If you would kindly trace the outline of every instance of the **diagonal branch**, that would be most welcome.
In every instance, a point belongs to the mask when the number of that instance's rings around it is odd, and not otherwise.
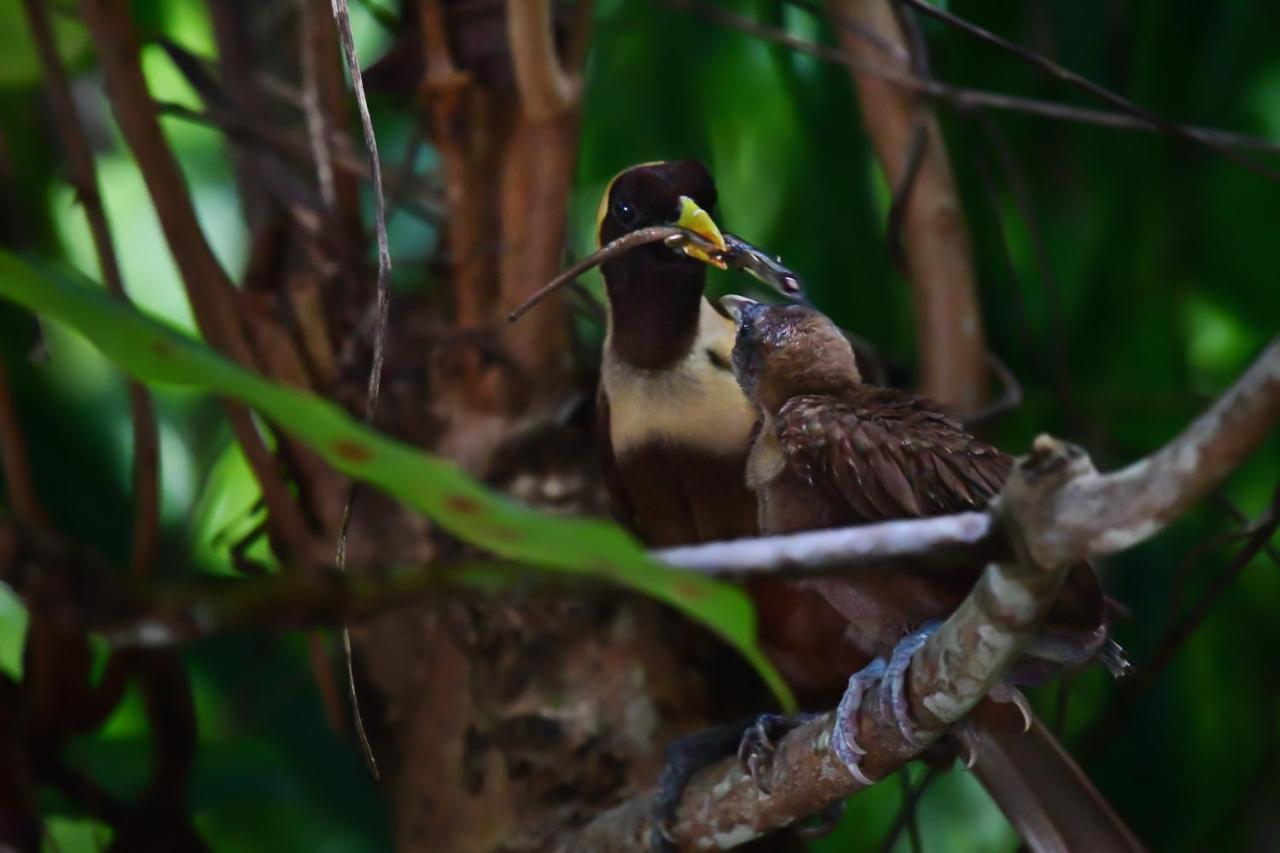
[[[24,7],[44,72],[50,102],[67,162],[68,178],[84,210],[102,275],[109,291],[117,297],[128,301],[99,187],[93,154],[73,99],[66,70],[55,46],[51,26],[43,0],[24,0]],[[137,576],[148,573],[157,545],[159,524],[158,457],[159,453],[155,412],[150,394],[140,382],[130,381],[128,386],[133,438],[133,484],[134,516],[131,569]]]
[[[859,61],[842,49],[812,42],[750,18],[692,0],[662,0],[667,6],[695,12],[722,25],[831,63],[842,65],[856,72],[876,76],[909,90],[919,92],[962,111],[979,108],[1007,111],[1057,120],[1122,130],[1160,133],[1162,128],[1139,116],[1115,111],[1085,108],[1019,96],[957,86],[935,79],[926,80],[882,64]],[[1254,151],[1280,155],[1280,142],[1241,133],[1172,122],[1198,145],[1212,148],[1217,144],[1235,151]],[[1273,180],[1280,180],[1280,172],[1256,160],[1235,158],[1236,164]],[[811,8],[811,4],[797,0],[788,0],[794,5]]]

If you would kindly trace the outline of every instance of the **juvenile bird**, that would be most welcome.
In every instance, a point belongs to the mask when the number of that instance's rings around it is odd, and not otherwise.
[[[1011,457],[971,436],[934,403],[903,390],[864,385],[848,340],[826,316],[800,305],[767,306],[736,295],[720,300],[738,324],[732,358],[735,374],[746,396],[759,408],[762,420],[748,457],[748,483],[756,493],[760,534],[767,535],[981,509],[999,492],[1012,467]],[[913,655],[970,591],[983,567],[975,564],[970,572],[945,577],[907,570],[791,583],[821,597],[831,609],[814,608],[802,619],[757,597],[763,635],[790,652],[778,661],[791,681],[819,686],[830,679],[832,661],[854,670],[839,709],[833,746],[852,774],[862,779],[856,720],[863,691],[882,678],[888,682],[886,711],[908,740],[913,740],[913,723],[900,685]],[[1074,565],[1056,604],[1009,680],[1032,684],[1062,667],[1080,665],[1097,658],[1117,672],[1125,666],[1120,649],[1109,639],[1105,601],[1090,565]],[[1105,830],[1126,844],[1133,840],[1117,821]],[[1066,758],[1036,723],[1047,751]],[[1114,816],[1097,798],[1099,824]],[[1010,744],[1025,753],[1028,742]],[[983,732],[998,741],[1007,734]]]

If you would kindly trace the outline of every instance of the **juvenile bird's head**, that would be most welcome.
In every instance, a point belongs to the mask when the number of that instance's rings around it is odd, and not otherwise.
[[[729,295],[721,298],[720,303],[734,319],[738,327],[732,359],[735,374],[745,394],[767,414],[774,414],[792,397],[805,394],[837,394],[857,386],[861,380],[852,348],[847,338],[829,318],[814,309],[794,304],[768,305],[740,296]]]

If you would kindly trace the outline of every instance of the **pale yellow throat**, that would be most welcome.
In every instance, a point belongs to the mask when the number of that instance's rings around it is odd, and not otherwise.
[[[749,488],[757,491],[776,477],[785,465],[785,458],[778,440],[774,421],[772,417],[765,417],[758,436],[752,448],[748,459],[746,481]]]
[[[704,297],[701,304],[698,334],[688,354],[673,366],[659,370],[641,370],[614,357],[610,345],[613,319],[610,315],[602,369],[602,385],[609,404],[610,438],[614,454],[620,458],[643,445],[658,442],[724,455],[745,453],[758,412],[742,393],[731,371],[713,366],[712,357],[723,366],[730,361],[736,331],[733,322],[716,311]]]

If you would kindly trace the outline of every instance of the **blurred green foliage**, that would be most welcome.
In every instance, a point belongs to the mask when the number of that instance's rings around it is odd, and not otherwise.
[[[1123,463],[1168,439],[1243,367],[1280,325],[1280,292],[1271,245],[1280,216],[1280,187],[1212,155],[1162,137],[994,114],[1027,181],[1037,227],[1028,224],[985,135],[970,118],[943,108],[941,116],[976,246],[989,344],[1020,376],[1027,402],[993,428],[991,438],[1014,452],[1043,430],[1082,442],[1102,467]],[[816,304],[908,365],[914,349],[909,296],[883,250],[883,224],[888,192],[863,139],[847,72],[654,3],[599,0],[588,71],[581,153],[572,214],[574,252],[589,252],[597,196],[614,172],[639,160],[694,156],[709,162],[721,186],[720,225],[777,252],[806,278]],[[1244,571],[1151,689],[1121,713],[1112,706],[1117,690],[1095,671],[1073,681],[1066,739],[1095,745],[1085,768],[1153,850],[1263,849],[1275,843],[1280,676],[1271,651],[1280,646],[1280,572],[1262,556]],[[219,850],[384,849],[391,843],[389,815],[353,748],[326,724],[300,637],[251,636],[201,641],[186,652],[196,689],[201,741],[191,803],[200,831]],[[1133,4],[1116,0],[1018,4],[965,0],[951,10],[1038,50],[1171,118],[1280,138],[1280,63],[1267,2]],[[9,305],[0,305],[0,354],[10,366],[40,491],[60,527],[119,561],[127,557],[129,438],[123,379],[84,340],[54,324],[44,330],[49,360],[28,362],[31,323]],[[165,572],[228,571],[224,528],[252,527],[256,491],[212,400],[187,389],[160,392]],[[30,60],[17,48],[0,61],[0,122],[25,254],[65,260],[97,278],[81,213],[57,170],[55,146]],[[190,330],[190,315],[137,172],[103,104],[100,82],[71,25],[63,46],[78,73],[77,92],[94,128],[100,175],[131,293],[142,307]],[[1196,545],[1234,522],[1209,503],[1156,540],[1103,566],[1110,591],[1133,610],[1117,632],[1139,666],[1158,648],[1172,615],[1200,594],[1231,552],[1211,549],[1175,584],[1180,567]],[[245,240],[225,144],[215,132],[165,119],[204,224],[221,259],[235,274],[244,268]],[[1011,850],[1012,835],[971,777],[949,773],[924,797],[919,820],[927,850]],[[936,74],[963,85],[1093,106],[1058,82],[930,21],[925,26]],[[147,731],[134,696],[103,731],[77,745],[73,759],[118,794],[133,790],[146,775]],[[855,798],[838,833],[814,846],[827,850],[877,849],[902,792],[892,781]],[[205,6],[174,0],[135,0],[137,19],[190,48],[211,54],[213,41]],[[390,220],[398,288],[425,287],[435,231],[400,212]],[[1250,518],[1266,506],[1280,470],[1280,444],[1274,436],[1223,491]],[[730,0],[723,6],[830,44],[832,32],[806,11],[763,0]],[[105,831],[50,797],[50,850],[96,850]],[[402,105],[374,100],[375,118],[388,162],[397,162],[410,133]],[[149,47],[144,67],[158,97],[197,104],[162,54]],[[362,5],[352,4],[362,58],[369,65],[391,42]],[[0,38],[6,46],[26,45],[18,0],[0,0]],[[1089,736],[1099,717],[1116,723],[1101,746]],[[1032,698],[1052,719],[1053,689]],[[742,279],[718,276],[717,288],[741,288]],[[982,167],[996,178],[994,196],[983,187]]]

